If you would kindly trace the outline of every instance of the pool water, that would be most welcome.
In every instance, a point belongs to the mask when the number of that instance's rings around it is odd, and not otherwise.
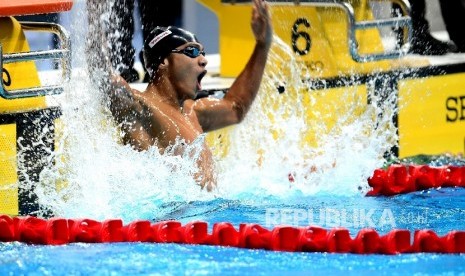
[[[315,275],[345,273],[360,275],[371,273],[392,275],[399,274],[458,274],[465,273],[465,254],[437,254],[429,253],[386,255],[370,255],[294,252],[277,252],[215,246],[145,243],[86,244],[78,243],[59,246],[28,245],[19,243],[0,243],[0,274],[5,275],[31,274],[36,275],[80,275],[177,274],[216,275],[220,273],[233,274],[258,274],[262,275],[307,274]],[[215,222],[230,222],[237,228],[240,223],[257,223],[270,229],[274,227],[275,223],[304,226],[310,224],[321,226],[328,229],[338,226],[347,227],[353,238],[360,229],[371,227],[384,234],[395,228],[413,231],[417,229],[431,229],[441,236],[452,230],[465,230],[465,188],[445,188],[389,197],[337,196],[332,195],[308,196],[295,195],[289,198],[267,197],[259,202],[219,199],[186,203],[180,202],[172,202],[165,205],[166,212],[153,221],[172,219],[185,223],[198,220],[207,221],[211,229]],[[361,220],[361,213],[366,214]]]
[[[41,183],[36,187],[39,203],[51,208],[59,217],[92,219],[121,218],[126,223],[139,219],[163,220],[172,219],[185,223],[201,220],[209,223],[210,231],[215,222],[231,222],[237,229],[240,223],[257,223],[269,229],[282,224],[297,226],[317,225],[328,229],[339,226],[349,229],[353,238],[361,228],[374,228],[382,235],[393,229],[431,229],[441,236],[452,230],[465,230],[465,189],[446,188],[389,197],[366,197],[362,195],[367,187],[366,180],[374,170],[384,164],[383,153],[389,151],[398,137],[390,115],[383,116],[383,110],[396,109],[387,105],[381,111],[374,100],[368,105],[360,99],[356,88],[349,85],[337,98],[347,108],[330,131],[324,121],[333,115],[331,108],[313,116],[319,119],[308,122],[307,112],[313,112],[320,92],[308,90],[301,81],[300,68],[293,64],[283,70],[293,73],[289,76],[273,70],[283,56],[279,51],[270,56],[270,67],[264,76],[263,87],[247,117],[231,134],[228,155],[217,162],[219,192],[209,193],[199,190],[192,177],[195,160],[159,153],[157,149],[137,152],[115,141],[117,135],[98,99],[98,94],[85,73],[74,68],[70,85],[63,97],[55,99],[63,109],[63,136],[57,138],[55,166],[41,173]],[[59,246],[28,245],[20,243],[0,243],[0,275],[121,275],[144,274],[198,274],[202,275],[241,274],[279,275],[288,274],[389,274],[465,274],[465,254],[426,254],[372,255],[276,252],[212,246],[144,243],[84,244],[78,243]],[[85,31],[81,26],[83,17],[79,16],[73,26],[73,34],[77,40],[73,46],[77,67],[85,68]],[[305,142],[309,133],[318,138],[318,147],[314,148]],[[286,94],[276,93],[276,83],[287,83]],[[292,172],[296,182],[289,183],[288,176]],[[384,99],[385,104],[395,103],[389,99]]]
[[[362,275],[370,273],[393,275],[401,275],[418,273],[425,274],[455,274],[464,273],[464,256],[456,255],[417,254],[391,256],[312,253],[298,253],[276,252],[220,247],[179,245],[171,244],[119,243],[115,244],[73,244],[65,246],[52,247],[44,246],[34,246],[2,245],[1,249],[7,251],[2,254],[0,271],[4,275],[32,274],[39,275],[132,275],[136,274],[217,275],[223,272],[227,275],[234,274],[281,275],[286,274],[296,274],[315,275],[347,273],[357,275]]]

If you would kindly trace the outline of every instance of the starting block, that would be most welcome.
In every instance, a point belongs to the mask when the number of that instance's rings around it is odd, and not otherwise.
[[[70,40],[67,31],[58,24],[43,22],[20,22],[13,16],[53,13],[71,10],[73,4],[72,0],[0,0],[0,71],[2,78],[2,84],[0,88],[0,213],[12,215],[31,214],[38,210],[34,194],[30,193],[30,187],[26,188],[22,186],[23,180],[28,179],[28,183],[34,183],[43,167],[48,164],[47,157],[53,149],[55,119],[59,117],[61,112],[59,107],[48,107],[45,100],[46,95],[61,93],[71,74],[71,67]],[[62,79],[60,84],[43,86],[40,81],[34,60],[56,59],[61,61]],[[59,40],[60,48],[40,51],[31,51],[24,32],[46,32],[55,34]],[[18,156],[18,147],[27,149]],[[25,166],[20,169],[19,158]]]

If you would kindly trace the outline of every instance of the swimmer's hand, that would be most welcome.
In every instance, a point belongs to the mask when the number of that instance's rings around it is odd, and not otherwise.
[[[254,4],[253,8],[251,25],[253,33],[255,37],[257,44],[265,46],[268,49],[271,45],[273,33],[270,15],[269,12],[269,7],[265,0],[254,0]]]

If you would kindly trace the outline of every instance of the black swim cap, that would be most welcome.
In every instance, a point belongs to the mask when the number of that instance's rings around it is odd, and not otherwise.
[[[180,28],[173,26],[168,27],[157,27],[151,31],[144,43],[144,60],[145,66],[151,77],[153,77],[154,72],[157,70],[158,66],[162,63],[163,59],[171,53],[171,51],[180,46],[189,42],[199,42],[195,35],[190,32]]]

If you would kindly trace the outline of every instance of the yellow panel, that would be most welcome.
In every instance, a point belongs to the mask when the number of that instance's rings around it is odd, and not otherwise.
[[[420,154],[439,154],[447,152],[454,154],[465,153],[465,73],[437,76],[433,76],[422,79],[415,79],[403,80],[399,82],[399,157],[405,157]]]
[[[16,154],[16,124],[10,124],[8,125],[0,125],[0,214],[17,215],[18,213],[18,184]]]
[[[66,147],[66,143],[64,137],[65,125],[62,119],[58,118],[59,119],[54,120],[55,129],[54,127],[55,146],[54,144],[55,151],[60,151],[61,148]],[[60,191],[68,186],[68,181],[64,178],[60,177],[56,179],[55,186],[57,192],[61,192]],[[65,154],[59,154],[54,157],[60,159],[59,163],[63,163],[67,162],[68,158],[69,157]],[[66,175],[66,172],[61,170],[65,170],[61,167],[60,168],[62,169],[59,171],[60,175]]]
[[[353,60],[349,52],[348,37],[348,28],[347,15],[342,9],[330,8],[318,8],[318,12],[323,28],[318,31],[323,33],[331,46],[333,58],[337,61],[337,72],[332,72],[328,75],[333,76],[341,73],[344,74],[369,73],[375,71],[383,71],[391,67],[391,61],[386,61],[368,62],[360,63]],[[380,53],[384,51],[382,44],[381,36],[378,29],[372,28],[369,29],[356,31],[356,38],[358,45],[359,54]],[[368,4],[366,6],[366,1],[355,0],[349,1],[354,7],[356,21],[373,20],[374,17]]]
[[[3,68],[9,73],[4,72],[2,78],[12,83],[9,85],[4,87],[8,90],[40,86],[40,82],[35,64],[32,60],[28,62],[22,62],[3,64]],[[11,17],[0,17],[0,43],[2,44],[3,54],[25,52],[29,51],[29,46],[23,31],[18,21]],[[30,98],[13,100],[7,100],[0,97],[0,113],[4,113],[20,111],[41,108],[45,107],[45,97]]]
[[[367,104],[367,89],[365,85],[353,86],[310,91],[306,90],[299,91],[298,93],[302,93],[302,102],[289,102],[297,98],[287,94],[284,98],[288,105],[299,105],[305,107],[305,120],[309,129],[303,140],[305,144],[316,148],[321,142],[322,134],[334,133],[338,132],[337,126],[342,124],[346,125],[358,119],[361,114],[366,110]],[[234,127],[234,126],[207,133],[207,141],[216,156],[223,157],[227,155],[229,151],[230,141],[230,134]],[[271,105],[278,109],[280,105],[276,104],[279,100],[272,100],[270,95],[268,99],[262,100],[263,109],[268,110]],[[278,131],[274,134],[274,139],[278,140],[284,134]],[[272,109],[267,116],[272,123],[274,119]],[[295,92],[285,92],[289,94]],[[271,95],[271,93],[266,94]]]
[[[230,134],[234,126],[224,128],[210,132],[207,133],[206,138],[207,143],[212,150],[213,154],[218,157],[220,158],[224,158],[229,153],[230,145]]]
[[[318,8],[306,5],[279,5],[275,3],[271,10],[275,35],[292,50],[293,56],[298,63],[304,63],[309,71],[303,71],[302,75],[309,73],[313,77],[329,77],[344,74],[364,73],[383,70],[390,67],[391,63],[387,61],[360,63],[353,61],[349,53],[347,33],[347,15],[339,8]],[[250,27],[251,5],[229,4],[221,4],[221,0],[197,0],[210,8],[218,16],[220,33],[219,38],[221,62],[220,74],[224,77],[234,77],[238,75],[246,63],[252,51],[254,44],[254,38]],[[380,35],[377,29],[356,32],[361,53],[377,53],[383,51]],[[366,5],[366,1],[355,0],[350,2],[354,5],[357,20],[368,20],[373,18],[369,5]],[[282,61],[289,63],[289,58]],[[283,66],[276,64],[278,68]]]
[[[332,50],[331,46],[322,31],[323,27],[318,13],[316,8],[306,6],[297,8],[291,7],[277,7],[273,10],[274,32],[292,51],[297,63],[304,64],[308,71],[301,74],[309,73],[311,77],[323,77],[335,75],[338,69],[333,58]],[[308,54],[295,54],[297,50],[304,53],[308,49]]]
[[[364,112],[367,106],[367,89],[364,84],[359,86],[352,86],[310,91],[304,94],[304,99],[302,104],[307,107],[306,109],[307,117],[306,121],[311,131],[308,132],[305,139],[312,147],[318,147],[320,134],[326,134],[330,131],[335,131],[334,127],[338,124],[346,125],[358,119],[360,115]]]

